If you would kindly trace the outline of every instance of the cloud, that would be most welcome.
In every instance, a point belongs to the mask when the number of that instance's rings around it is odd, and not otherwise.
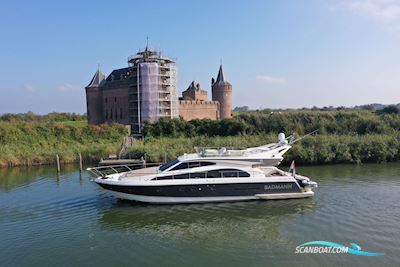
[[[28,92],[33,92],[37,91],[36,86],[35,88],[32,84],[28,83],[25,83],[23,86],[24,90]]]
[[[76,91],[83,90],[83,87],[81,85],[67,84],[63,84],[58,86],[58,91],[65,92],[72,92]]]
[[[278,77],[267,75],[257,75],[256,78],[256,80],[262,82],[262,83],[271,84],[284,84],[286,83],[286,79],[283,77]]]
[[[359,14],[376,20],[380,22],[391,24],[400,24],[400,0],[347,0],[340,3],[349,9],[356,14]]]

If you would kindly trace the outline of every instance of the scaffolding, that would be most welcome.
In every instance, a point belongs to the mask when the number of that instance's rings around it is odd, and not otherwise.
[[[139,63],[139,86],[141,94],[141,101],[141,121],[147,121],[153,123],[157,121],[159,117],[159,103],[160,105],[159,96],[159,69],[157,63],[149,62]]]
[[[141,128],[141,123],[145,122],[149,122],[153,123],[157,121],[162,117],[175,118],[179,117],[179,106],[177,88],[177,73],[175,64],[171,62],[158,62],[154,60],[150,62],[141,62],[137,64],[138,68],[137,85],[139,89],[138,99],[137,103],[138,117],[139,128]]]

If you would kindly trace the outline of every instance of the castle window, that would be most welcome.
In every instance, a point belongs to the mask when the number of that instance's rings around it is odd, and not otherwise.
[[[117,98],[115,96],[114,101],[115,102],[117,102]]]
[[[123,118],[122,109],[121,107],[120,109],[120,119],[122,119]]]
[[[107,103],[107,96],[105,99],[105,103]]]
[[[114,110],[110,109],[110,117],[111,121],[113,117],[113,111]]]
[[[108,109],[106,109],[105,112],[105,118],[107,121],[108,117]]]

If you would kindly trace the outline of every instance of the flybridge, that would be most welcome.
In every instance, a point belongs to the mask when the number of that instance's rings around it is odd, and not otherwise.
[[[200,157],[218,157],[222,156],[224,157],[241,156],[245,156],[246,154],[246,150],[241,148],[227,147],[195,147],[196,154]]]
[[[248,148],[226,147],[195,147],[195,153],[182,155],[178,159],[181,161],[196,160],[194,159],[202,160],[206,159],[219,160],[230,159],[228,160],[240,161],[244,163],[252,164],[256,163],[261,165],[276,166],[280,164],[283,159],[283,155],[291,148],[294,143],[316,132],[316,131],[296,139],[293,134],[287,138],[283,132],[278,135],[278,142],[255,147]]]
[[[282,132],[278,136],[278,143],[272,143],[261,146],[249,148],[227,147],[195,147],[196,153],[192,154],[186,154],[181,158],[196,157],[202,158],[213,157],[253,157],[258,155],[262,157],[262,156],[277,157],[282,157],[291,147],[288,140]]]

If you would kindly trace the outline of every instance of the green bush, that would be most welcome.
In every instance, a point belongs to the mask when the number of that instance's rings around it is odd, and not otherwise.
[[[144,128],[144,133],[146,137],[152,136],[155,137],[167,136],[174,137],[191,137],[200,135],[211,136],[225,136],[265,134],[284,132],[288,134],[295,132],[299,134],[303,134],[318,130],[320,134],[346,135],[353,134],[361,135],[372,134],[389,134],[394,133],[400,130],[400,115],[396,114],[384,114],[380,115],[369,111],[311,111],[295,110],[295,111],[273,112],[275,113],[263,112],[243,112],[236,114],[232,119],[214,120],[205,119],[199,120],[185,121],[181,119],[168,119],[164,118],[153,124],[146,124]]]
[[[393,161],[400,159],[400,133],[395,133],[388,135],[373,134],[371,135],[318,135],[308,137],[299,142],[294,144],[292,149],[285,156],[284,163],[290,163],[293,159],[302,164],[350,163],[378,162]],[[146,155],[147,160],[154,162],[163,162],[166,160],[171,160],[182,154],[195,152],[194,147],[198,146],[217,147],[250,147],[262,145],[276,141],[277,137],[271,134],[262,134],[260,135],[230,136],[224,137],[217,136],[215,137],[199,136],[195,137],[160,137],[156,138],[152,137],[146,138],[144,142],[140,142],[130,150],[131,155]]]
[[[54,163],[56,154],[58,154],[62,162],[72,162],[77,161],[79,152],[85,161],[94,161],[106,156],[111,153],[118,153],[122,139],[126,134],[126,129],[122,124],[90,126],[86,125],[87,124],[54,122],[47,123],[43,122],[26,122],[22,121],[8,122],[0,122],[0,166],[30,165],[47,164]]]

